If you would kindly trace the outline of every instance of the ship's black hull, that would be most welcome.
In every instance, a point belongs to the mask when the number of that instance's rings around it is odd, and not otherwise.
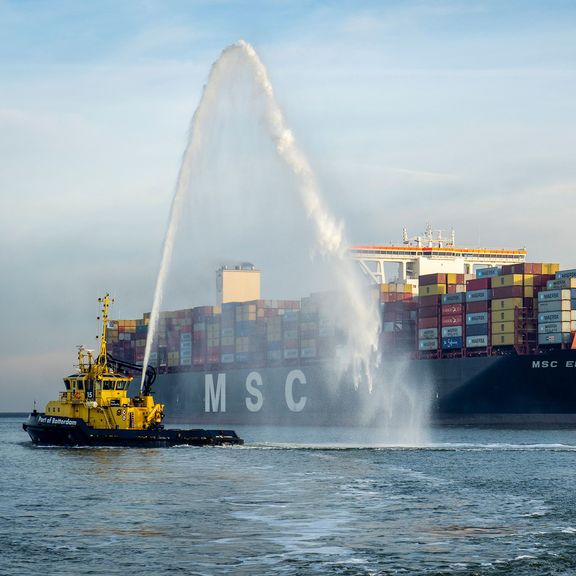
[[[371,392],[364,384],[357,388],[328,361],[288,367],[240,368],[222,368],[160,375],[155,385],[155,393],[175,421],[216,424],[355,425],[378,425],[390,406],[390,390],[398,391],[403,386],[410,389],[412,397],[396,398],[395,403],[420,401],[427,406],[429,422],[442,425],[555,426],[576,426],[576,350],[556,350],[541,354],[519,355],[510,351],[506,354],[487,356],[418,360],[389,360],[383,363],[382,382],[396,381],[394,386],[379,386],[378,381]]]
[[[149,448],[168,447],[180,445],[211,446],[243,444],[242,440],[232,430],[214,430],[194,429],[190,430],[157,428],[141,430],[99,429],[88,427],[82,419],[51,416],[36,412],[32,412],[29,417],[27,422],[23,424],[23,428],[29,435],[33,443],[37,445],[58,446],[92,446],[145,447]]]

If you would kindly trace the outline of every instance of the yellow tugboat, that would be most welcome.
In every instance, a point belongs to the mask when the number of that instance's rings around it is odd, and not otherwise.
[[[161,447],[179,445],[209,445],[244,444],[233,430],[168,429],[163,426],[164,405],[155,402],[150,390],[156,376],[154,368],[148,366],[141,392],[138,396],[128,397],[128,388],[133,378],[129,371],[143,371],[141,366],[114,359],[107,353],[106,336],[110,298],[108,294],[103,298],[98,299],[102,306],[102,331],[99,355],[94,359],[92,351],[80,347],[78,354],[78,373],[64,378],[65,390],[59,393],[59,399],[48,402],[44,414],[33,410],[23,427],[36,445]]]

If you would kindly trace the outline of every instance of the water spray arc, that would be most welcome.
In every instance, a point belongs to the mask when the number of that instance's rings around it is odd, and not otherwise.
[[[291,130],[287,126],[280,107],[276,101],[266,69],[253,47],[241,40],[225,49],[212,67],[199,104],[192,119],[187,147],[184,153],[176,185],[163,246],[162,258],[156,284],[145,349],[144,370],[148,365],[153,341],[157,328],[165,282],[171,262],[175,239],[187,193],[191,186],[195,159],[202,143],[203,127],[211,107],[224,83],[226,75],[232,66],[250,66],[255,88],[264,96],[265,109],[264,113],[265,121],[277,153],[296,177],[306,212],[315,229],[318,249],[323,256],[333,257],[337,268],[336,273],[340,283],[349,298],[357,329],[351,332],[351,362],[360,367],[363,373],[370,375],[370,359],[377,348],[378,318],[359,296],[357,286],[345,256],[345,246],[342,223],[336,221],[323,205],[314,174],[305,156],[298,148]],[[355,369],[355,375],[360,375],[359,371]]]
[[[384,407],[386,414],[385,426],[389,429],[417,420],[422,420],[418,414],[424,413],[414,389],[404,385],[402,370],[392,379],[385,377],[379,367],[379,347],[380,319],[377,302],[369,298],[365,287],[361,284],[353,263],[347,256],[343,223],[334,218],[324,204],[311,166],[297,145],[293,134],[287,126],[281,109],[277,102],[265,67],[252,47],[244,41],[239,41],[225,49],[212,67],[199,104],[191,123],[188,142],[177,179],[163,248],[162,259],[156,285],[145,350],[144,371],[147,367],[158,323],[166,279],[170,267],[176,234],[181,221],[182,211],[189,194],[194,198],[194,187],[201,163],[200,152],[218,112],[218,98],[228,90],[227,94],[234,94],[233,79],[239,74],[246,71],[254,98],[260,103],[257,114],[261,114],[268,138],[272,141],[277,156],[293,176],[303,206],[315,237],[316,251],[329,261],[335,284],[334,288],[342,296],[338,311],[343,331],[347,334],[348,344],[341,350],[340,364],[348,382],[352,378],[355,387],[366,386],[370,397],[365,412],[372,417],[377,406]]]

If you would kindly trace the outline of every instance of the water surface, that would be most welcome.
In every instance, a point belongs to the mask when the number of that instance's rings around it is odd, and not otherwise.
[[[576,497],[574,493],[576,432],[467,429],[432,430],[429,444],[419,447],[386,446],[382,440],[371,446],[369,435],[354,429],[236,428],[247,441],[245,447],[148,449],[100,448],[36,448],[21,429],[21,418],[0,418],[0,542],[2,575],[43,574],[76,575],[81,573],[104,575],[138,573],[208,575],[232,574],[329,575],[424,574],[428,575],[541,574],[576,574]]]

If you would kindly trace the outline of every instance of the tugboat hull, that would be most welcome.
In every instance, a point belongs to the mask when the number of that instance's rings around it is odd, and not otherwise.
[[[233,430],[178,429],[167,429],[160,427],[150,428],[142,430],[108,429],[98,429],[87,426],[83,419],[51,416],[37,412],[32,412],[23,428],[29,435],[33,443],[37,445],[66,446],[111,446],[134,447],[148,447],[152,448],[182,445],[205,446],[240,445],[244,443]]]

